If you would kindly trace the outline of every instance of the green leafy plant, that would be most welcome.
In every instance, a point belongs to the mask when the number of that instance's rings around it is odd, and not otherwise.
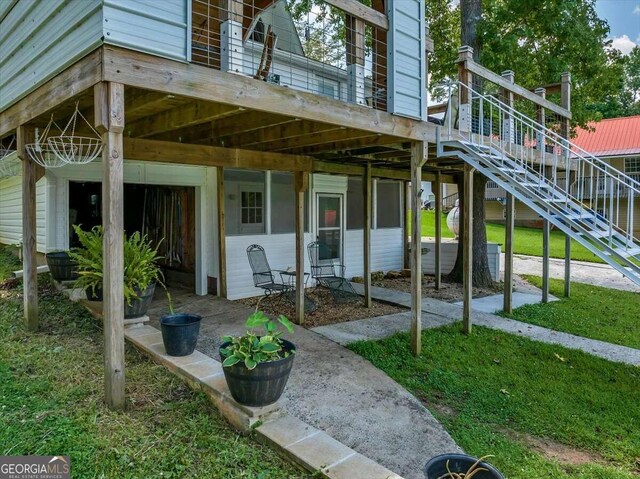
[[[275,361],[287,357],[296,351],[284,349],[281,337],[284,332],[279,327],[279,323],[291,334],[294,330],[293,325],[286,316],[280,315],[276,321],[272,320],[260,311],[256,311],[247,318],[246,325],[248,329],[244,335],[236,337],[224,336],[223,341],[229,345],[219,350],[224,358],[223,367],[229,367],[238,363],[243,362],[247,369],[252,370],[260,363]],[[265,333],[260,337],[253,328],[263,327]]]
[[[95,295],[97,290],[102,288],[103,276],[103,238],[104,234],[102,226],[95,226],[89,231],[83,231],[79,225],[73,225],[74,230],[82,247],[72,249],[69,253],[70,258],[75,262],[77,270],[78,276],[74,286],[88,291]]]
[[[124,240],[124,297],[128,304],[139,298],[139,294],[153,283],[159,283],[166,291],[163,274],[158,264],[159,256],[157,248],[153,247],[146,235],[141,235],[139,232],[135,232]],[[73,225],[74,229],[82,246],[69,252],[70,257],[75,261],[79,277],[74,287],[89,290],[95,295],[96,290],[102,288],[103,278],[103,240],[104,232],[102,226],[95,226],[89,231],[83,231],[79,225]]]

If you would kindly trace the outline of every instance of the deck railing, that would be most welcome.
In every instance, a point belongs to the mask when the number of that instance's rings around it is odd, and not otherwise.
[[[192,62],[224,71],[228,71],[273,83],[379,109],[386,110],[386,85],[387,81],[386,32],[382,29],[368,24],[326,3],[310,7],[297,0],[266,2],[259,0],[192,0]]]

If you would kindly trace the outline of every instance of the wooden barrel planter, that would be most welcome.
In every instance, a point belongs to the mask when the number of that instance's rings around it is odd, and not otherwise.
[[[57,251],[48,253],[45,255],[49,271],[53,279],[59,282],[74,280],[78,277],[75,271],[75,264],[69,255],[67,251]]]
[[[224,375],[232,397],[240,404],[252,407],[262,407],[275,403],[281,396],[287,383],[293,364],[295,354],[291,353],[286,357],[278,360],[260,363],[252,370],[247,369],[243,362],[230,366],[223,367]],[[287,340],[282,340],[284,351],[295,352],[295,346]],[[225,343],[220,346],[221,350],[228,347],[230,343]],[[220,357],[224,362],[224,357],[220,352]]]

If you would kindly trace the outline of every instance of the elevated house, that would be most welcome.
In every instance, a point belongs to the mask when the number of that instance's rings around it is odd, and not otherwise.
[[[37,329],[36,253],[69,248],[75,241],[69,226],[104,224],[106,273],[103,280],[107,391],[107,401],[116,408],[123,405],[123,231],[140,230],[165,243],[166,267],[201,295],[210,293],[233,299],[256,294],[245,248],[256,243],[265,247],[272,268],[295,270],[297,321],[303,324],[306,245],[317,239],[329,245],[331,259],[346,264],[347,276],[364,275],[365,305],[370,305],[370,272],[413,265],[412,350],[420,353],[421,239],[417,227],[409,239],[408,223],[420,224],[421,182],[432,182],[437,197],[443,185],[464,176],[466,191],[471,191],[474,173],[485,175],[508,193],[506,309],[511,308],[511,243],[514,197],[631,278],[640,282],[640,269],[632,258],[640,252],[636,239],[613,219],[603,219],[567,191],[560,175],[583,168],[587,159],[569,158],[570,80],[564,77],[560,105],[516,85],[512,72],[498,75],[473,62],[469,47],[460,50],[459,75],[440,125],[427,120],[427,35],[424,0],[373,0],[370,7],[355,0],[325,0],[322,5],[333,15],[325,16],[321,7],[312,7],[301,21],[290,16],[294,2],[262,0],[59,0],[5,0],[0,3],[0,138],[5,146],[14,143],[16,152],[2,153],[0,188],[0,243],[22,243],[26,323]],[[471,331],[472,214],[465,214],[463,242],[465,257],[464,330]],[[45,163],[33,151],[43,151],[73,117],[77,130],[66,129],[54,143],[70,145],[66,164]],[[514,108],[517,100],[558,117],[559,133],[526,117]],[[102,156],[84,165],[78,136],[96,139],[99,134]],[[634,195],[639,187],[620,171],[605,167],[608,181]],[[495,89],[493,93],[472,91],[473,74]],[[437,286],[440,279],[440,231],[434,249]],[[462,209],[471,212],[470,194]]]

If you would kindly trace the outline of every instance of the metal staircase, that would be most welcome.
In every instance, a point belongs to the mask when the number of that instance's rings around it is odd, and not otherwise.
[[[640,197],[640,182],[618,170],[602,160],[589,154],[551,130],[491,96],[485,96],[462,84],[458,84],[458,93],[467,88],[468,103],[460,104],[458,128],[453,129],[456,123],[455,113],[449,109],[437,145],[438,157],[457,158],[470,165],[494,182],[632,281],[640,286],[640,240],[634,236],[634,200]]]

